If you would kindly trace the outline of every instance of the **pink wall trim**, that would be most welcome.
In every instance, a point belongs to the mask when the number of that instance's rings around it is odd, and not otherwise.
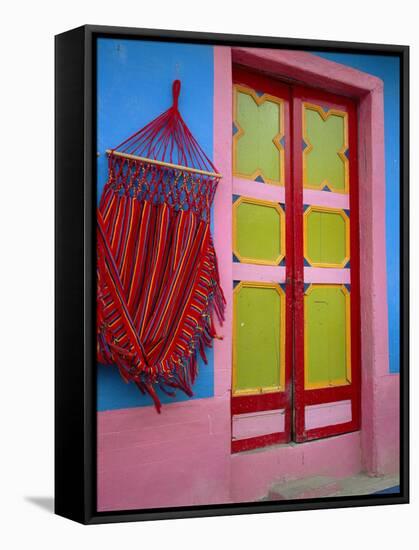
[[[232,416],[232,439],[243,439],[252,437],[265,435],[278,432],[283,432],[285,424],[285,409],[278,409],[237,415]]]
[[[360,215],[360,236],[362,245],[360,253],[361,311],[362,364],[367,367],[362,370],[362,397],[363,425],[362,436],[364,467],[373,474],[385,473],[389,467],[389,454],[395,456],[399,454],[398,426],[399,422],[399,376],[390,374],[388,362],[388,323],[385,232],[385,197],[383,92],[382,85],[378,85],[360,101],[359,122],[359,131],[365,147],[359,147]],[[389,403],[387,392],[391,392],[393,401]]]
[[[225,153],[232,150],[232,132],[231,128],[232,114],[232,70],[230,49],[226,48],[214,48],[214,140],[213,144],[214,156],[214,164],[223,176],[219,184],[214,203],[214,242],[217,255],[222,287],[227,301],[226,316],[224,324],[219,331],[223,336],[223,340],[216,340],[214,346],[215,394],[219,396],[228,393],[231,387],[231,367],[232,345],[231,339],[232,329],[232,206],[232,165],[230,156]]]
[[[281,266],[265,266],[254,264],[233,263],[233,279],[240,281],[258,281],[278,283],[282,283],[286,281],[286,268]]]
[[[350,284],[350,269],[327,268],[327,270],[324,268],[304,267],[304,282],[309,283],[335,283]]]
[[[382,82],[374,77],[303,52],[278,50],[214,47],[214,163],[223,175],[214,204],[215,226],[214,237],[219,263],[221,280],[227,301],[226,322],[218,331],[223,338],[214,342],[215,397],[165,405],[158,416],[152,406],[98,413],[98,507],[99,511],[253,501],[265,496],[273,482],[315,475],[342,477],[356,474],[363,469],[374,475],[395,472],[398,466],[399,376],[388,374],[387,319],[384,216],[385,208]],[[254,452],[231,455],[231,420],[230,411],[232,332],[232,279],[239,272],[245,279],[252,273],[244,271],[244,264],[232,264],[232,207],[233,179],[231,173],[232,59],[247,66],[354,97],[359,99],[361,255],[362,375],[362,431],[302,444],[274,446]],[[279,192],[271,186],[257,185],[262,193]],[[250,183],[234,180],[235,190]]]
[[[382,87],[382,81],[376,77],[341,64],[326,60],[312,54],[300,51],[247,48],[232,48],[232,61],[260,71],[264,71],[278,76],[283,75],[310,86],[322,88],[332,93],[341,94],[346,96],[359,97],[378,87]]]
[[[352,421],[352,405],[350,400],[346,401],[339,401],[331,403],[326,403],[315,405],[305,407],[305,425],[306,429],[318,428],[330,425],[334,425]]]
[[[344,209],[348,209],[350,208],[348,195],[338,193],[330,192],[319,191],[308,189],[303,189],[303,202],[306,204],[310,204],[334,208]]]
[[[285,189],[284,187],[268,184],[263,184],[249,180],[233,177],[233,193],[239,195],[255,197],[262,200],[285,203]]]

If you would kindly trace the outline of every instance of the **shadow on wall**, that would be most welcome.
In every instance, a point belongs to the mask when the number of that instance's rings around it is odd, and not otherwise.
[[[54,499],[53,497],[31,496],[27,496],[23,498],[26,499],[24,500],[36,506],[37,506],[45,511],[49,513],[54,513]]]

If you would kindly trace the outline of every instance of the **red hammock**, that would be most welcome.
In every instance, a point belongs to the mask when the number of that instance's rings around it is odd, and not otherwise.
[[[151,396],[159,413],[161,406],[155,387],[174,397],[177,388],[192,396],[192,386],[197,374],[197,351],[206,363],[205,346],[210,347],[215,336],[214,313],[223,322],[225,301],[220,285],[216,257],[210,230],[210,210],[220,176],[187,127],[178,110],[180,83],[177,79],[173,84],[173,106],[108,153],[108,179],[103,191],[97,213],[97,354],[99,363],[115,364],[125,381],[134,381],[141,392]]]

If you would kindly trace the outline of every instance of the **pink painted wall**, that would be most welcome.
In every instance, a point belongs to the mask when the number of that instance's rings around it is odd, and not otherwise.
[[[214,340],[214,398],[164,405],[161,415],[157,415],[153,407],[112,411],[98,413],[98,510],[110,510],[229,502],[230,488],[230,475],[231,417],[230,413],[232,312],[231,301],[227,303],[225,323],[217,329],[223,340]],[[231,92],[222,87],[214,86],[214,112],[224,112],[225,118],[217,117],[214,121],[214,164],[223,176],[217,192],[214,204],[214,214],[215,220],[214,241],[217,253],[222,289],[229,289],[232,283],[231,186],[231,163],[226,152],[231,150],[231,124],[225,123],[232,120],[231,108],[232,102]],[[225,51],[215,48],[214,55],[214,82],[222,80],[231,81],[231,65]]]
[[[230,416],[229,394],[226,398],[203,399],[164,406],[161,416],[151,407],[102,412],[98,414],[98,510],[102,511],[218,503],[254,501],[266,495],[272,483],[314,475],[322,475],[339,478],[352,475],[361,471],[360,432],[298,445],[275,446],[254,452],[230,455],[231,431],[225,429],[225,419]]]
[[[387,283],[386,278],[385,217],[384,146],[383,90],[382,82],[377,78],[375,83],[360,103],[359,112],[359,135],[365,146],[359,148],[360,232],[361,245],[360,252],[361,310],[362,369],[362,411],[363,425],[362,434],[363,456],[363,467],[374,475],[398,469],[399,445],[399,375],[390,374],[388,362],[388,312],[386,296]]]
[[[399,421],[398,376],[388,373],[387,319],[385,258],[384,203],[384,167],[382,87],[378,79],[357,71],[305,53],[275,50],[231,49],[227,47],[214,47],[214,163],[223,175],[214,204],[215,224],[214,239],[219,261],[221,281],[227,297],[227,312],[225,324],[219,331],[224,340],[215,340],[215,397],[165,405],[160,416],[150,407],[98,412],[98,511],[252,501],[265,496],[273,482],[315,475],[343,477],[355,474],[363,469],[374,475],[398,471],[398,425]],[[232,59],[248,66],[298,79],[309,85],[325,85],[329,91],[360,98],[360,201],[361,232],[362,400],[362,427],[360,432],[296,445],[281,445],[246,453],[230,455],[231,419],[230,415],[232,310],[231,306],[233,270],[231,259],[232,242],[231,228],[233,180],[231,172]],[[268,271],[261,276],[278,276]],[[315,419],[322,422],[320,410]],[[236,178],[233,185],[243,185]]]
[[[133,408],[98,413],[98,510],[102,511],[228,502],[230,493],[230,430],[226,428],[230,413],[229,395],[221,397],[175,403],[163,407],[161,415],[156,414],[154,407]]]

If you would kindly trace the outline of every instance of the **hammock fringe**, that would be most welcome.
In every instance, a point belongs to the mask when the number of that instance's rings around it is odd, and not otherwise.
[[[105,322],[106,315],[104,311],[106,307],[103,302],[103,297],[108,297],[105,286],[100,283],[103,274],[112,270],[104,267],[100,268],[105,262],[98,260],[98,361],[104,364],[113,364],[117,366],[121,376],[125,382],[134,381],[142,394],[148,394],[152,399],[157,412],[161,413],[161,402],[153,386],[160,388],[164,393],[172,397],[176,396],[176,390],[182,391],[191,398],[193,395],[192,387],[198,374],[198,353],[206,365],[208,363],[205,348],[211,348],[213,339],[223,339],[217,333],[215,326],[215,320],[220,326],[224,323],[226,301],[220,283],[217,262],[212,240],[208,233],[208,244],[206,253],[202,258],[196,277],[194,287],[198,286],[206,297],[205,307],[201,309],[199,316],[195,316],[195,329],[191,338],[189,317],[185,317],[174,339],[176,343],[190,340],[188,347],[172,346],[173,352],[164,362],[147,364],[147,353],[143,362],[138,361],[138,355],[132,350],[132,346],[125,347],[114,342],[114,335]],[[98,238],[98,248],[106,257],[106,252],[110,253],[106,246],[101,248]],[[188,309],[195,305],[193,299]],[[174,391],[166,391],[168,386]],[[119,296],[114,292],[115,299]],[[123,308],[121,304],[118,309]]]

